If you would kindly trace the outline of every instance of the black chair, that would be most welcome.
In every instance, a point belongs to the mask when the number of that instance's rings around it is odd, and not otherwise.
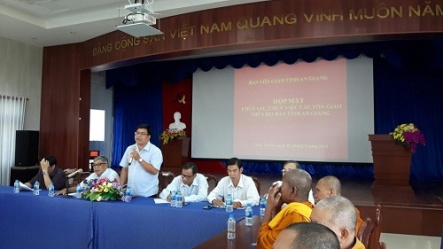
[[[217,186],[218,182],[218,180],[214,175],[210,174],[204,174],[205,177],[208,183],[208,193],[209,193]]]
[[[159,173],[159,190],[157,194],[158,195],[160,194],[162,190],[166,188],[172,181],[175,177],[175,175],[171,172],[163,172],[163,171]]]
[[[250,177],[253,179],[253,180],[256,186],[257,190],[260,196],[260,182],[258,178],[253,176]]]

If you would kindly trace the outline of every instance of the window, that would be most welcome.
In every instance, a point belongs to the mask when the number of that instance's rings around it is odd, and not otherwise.
[[[105,139],[105,110],[101,110],[91,109],[90,112],[90,129],[89,140],[92,141],[104,141]]]

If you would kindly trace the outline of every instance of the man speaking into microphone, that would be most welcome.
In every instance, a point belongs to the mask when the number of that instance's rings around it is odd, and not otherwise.
[[[128,146],[120,162],[122,168],[120,177],[122,185],[127,184],[131,189],[132,195],[137,196],[149,197],[154,196],[158,193],[158,176],[163,159],[162,154],[160,149],[150,142],[151,135],[151,131],[148,124],[142,124],[137,126],[135,133],[135,144]]]

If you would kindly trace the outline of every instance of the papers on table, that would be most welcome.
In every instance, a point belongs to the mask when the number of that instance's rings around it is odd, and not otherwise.
[[[20,189],[23,190],[33,191],[33,189],[24,184],[25,183],[19,182]]]
[[[160,198],[154,198],[155,205],[156,204],[168,204],[171,203],[167,201]]]

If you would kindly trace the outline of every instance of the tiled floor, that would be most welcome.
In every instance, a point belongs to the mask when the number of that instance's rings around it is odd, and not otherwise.
[[[382,241],[386,243],[386,248],[389,249],[440,249],[441,238],[439,237],[422,236],[408,235],[395,234],[387,233],[382,233],[380,239]]]

